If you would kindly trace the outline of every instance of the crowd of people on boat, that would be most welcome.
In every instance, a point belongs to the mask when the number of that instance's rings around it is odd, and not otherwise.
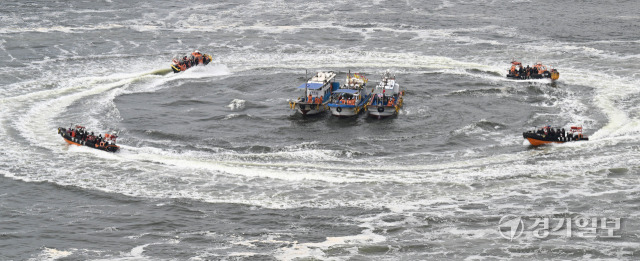
[[[98,144],[102,147],[110,145],[115,145],[117,136],[113,134],[105,134],[104,138],[101,133],[97,136],[94,135],[94,132],[90,132],[86,131],[84,127],[80,126],[76,126],[75,128],[72,127],[66,130],[66,136],[68,136],[77,139],[78,141],[89,142],[96,144]]]
[[[184,71],[194,66],[205,64],[205,65],[211,62],[211,57],[208,55],[202,53],[197,50],[196,50],[188,56],[184,56],[180,59],[174,58],[173,61],[174,66],[177,66],[180,70],[178,71]]]
[[[352,105],[356,105],[357,98],[352,96],[351,97],[347,97],[339,96],[336,101],[337,104]]]
[[[323,102],[323,97],[313,97],[311,96],[313,95],[309,94],[306,101],[307,103],[316,104],[322,104]]]
[[[509,76],[517,78],[525,79],[538,78],[545,73],[550,75],[550,73],[546,66],[543,65],[539,62],[531,67],[528,64],[525,68],[520,62],[513,61],[511,67],[509,71]],[[545,77],[549,77],[546,74]]]
[[[393,96],[386,96],[383,94],[375,94],[373,97],[371,102],[370,105],[385,106],[394,106],[395,102],[397,99],[397,94]]]
[[[545,126],[537,130],[536,134],[540,135],[547,139],[555,140],[560,141],[573,141],[580,140],[584,139],[584,138],[581,132],[576,132],[573,128],[568,132],[563,128],[553,128],[549,126]]]

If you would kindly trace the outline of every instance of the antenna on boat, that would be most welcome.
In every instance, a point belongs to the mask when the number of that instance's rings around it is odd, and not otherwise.
[[[306,98],[308,95],[308,86],[309,84],[308,71],[309,70],[305,69],[305,90],[304,97]],[[308,99],[307,102],[308,103],[309,103]]]

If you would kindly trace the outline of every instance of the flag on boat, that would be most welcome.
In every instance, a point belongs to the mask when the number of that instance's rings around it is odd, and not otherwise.
[[[366,84],[368,81],[368,79],[363,75],[356,73],[354,75],[355,78],[360,79],[364,81]]]

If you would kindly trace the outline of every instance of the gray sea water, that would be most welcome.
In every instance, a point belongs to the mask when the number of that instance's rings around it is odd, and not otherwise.
[[[640,169],[640,2],[634,1],[481,0],[477,1],[359,1],[321,2],[299,1],[149,1],[4,1],[0,5],[0,172],[0,260],[541,260],[635,260],[639,259]],[[305,118],[289,109],[287,102],[301,95],[296,87],[305,81],[305,74],[333,69],[342,83],[349,71],[366,74],[372,86],[388,69],[407,93],[398,117],[379,120],[363,117],[340,119],[327,114]],[[96,132],[119,131],[121,151],[114,154],[66,144],[55,129],[79,123]],[[591,141],[531,148],[520,133],[544,125],[563,127],[582,126]],[[539,61],[560,71],[560,80],[509,80],[504,76],[513,58],[529,65]],[[214,55],[213,63],[177,74],[169,73],[171,57],[196,50]]]

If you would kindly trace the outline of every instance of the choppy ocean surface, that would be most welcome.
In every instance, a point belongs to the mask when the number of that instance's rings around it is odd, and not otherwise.
[[[322,3],[305,1],[186,1],[19,1],[3,1],[0,8],[0,171],[0,260],[487,260],[502,259],[637,260],[640,255],[640,179],[640,3],[636,1],[436,1],[347,1]],[[286,101],[301,96],[296,87],[305,81],[305,71],[335,70],[341,83],[349,71],[364,73],[373,85],[387,69],[394,74],[407,96],[398,117],[380,120],[363,117],[340,119],[327,114],[306,118],[290,110]],[[67,145],[55,130],[73,123],[97,132],[118,131],[121,150],[116,154]],[[583,126],[591,141],[532,148],[524,142],[521,132],[545,125],[562,127]],[[513,57],[528,65],[540,61],[559,70],[560,80],[510,80],[504,77]],[[168,73],[171,57],[196,50],[214,55],[214,63],[178,74]]]

